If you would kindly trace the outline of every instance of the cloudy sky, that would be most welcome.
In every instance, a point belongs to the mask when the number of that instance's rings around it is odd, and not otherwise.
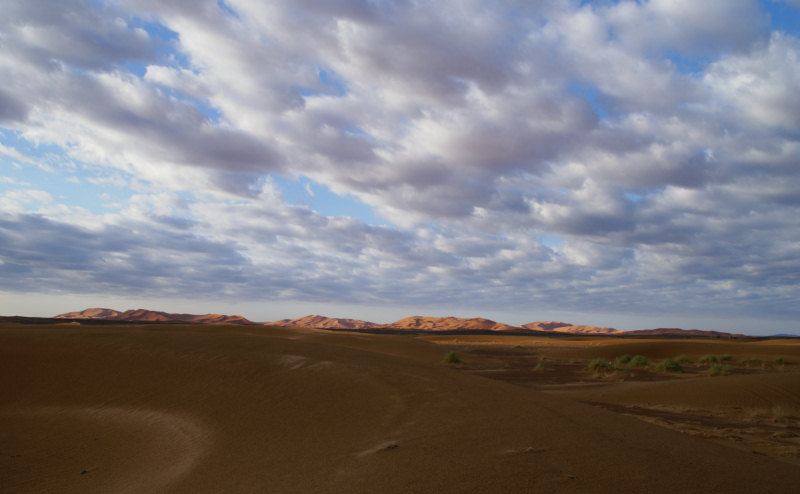
[[[95,306],[241,314],[259,322],[314,313],[389,322],[411,314],[481,316],[513,324],[550,319],[631,329],[671,326],[767,333],[800,331],[800,0],[498,1],[436,0],[3,0],[0,11],[0,314],[48,315]]]

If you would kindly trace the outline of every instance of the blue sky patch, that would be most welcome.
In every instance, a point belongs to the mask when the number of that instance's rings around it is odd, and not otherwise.
[[[16,150],[27,157],[27,161],[16,160],[11,156],[0,155],[0,176],[11,179],[0,184],[0,191],[4,192],[15,189],[30,189],[48,192],[57,203],[85,208],[94,214],[108,213],[110,207],[116,209],[130,197],[131,193],[127,187],[130,177],[120,171],[111,171],[89,167],[75,162],[64,156],[64,152],[60,147],[52,145],[37,145],[21,138],[18,133],[7,129],[0,128],[0,141],[5,147]]]
[[[778,30],[796,37],[800,37],[800,9],[792,6],[783,1],[768,1],[762,3],[770,18],[770,30]]]
[[[386,221],[380,219],[376,216],[371,207],[353,195],[340,196],[334,193],[326,186],[312,180],[305,176],[301,176],[297,179],[293,180],[278,176],[271,176],[273,182],[278,185],[282,192],[285,201],[290,204],[306,206],[324,216],[344,216],[354,218],[371,225],[386,225]]]
[[[601,98],[599,90],[594,86],[590,84],[578,81],[572,81],[567,87],[569,92],[587,101],[600,119],[608,119],[609,115],[606,109],[600,102]]]

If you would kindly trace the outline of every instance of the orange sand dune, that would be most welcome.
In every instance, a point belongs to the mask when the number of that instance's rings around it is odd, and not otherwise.
[[[521,327],[527,329],[539,331],[551,331],[563,333],[582,334],[610,334],[623,333],[623,331],[612,328],[581,325],[575,325],[567,323],[551,321],[543,321],[541,322],[533,322],[522,325]]]
[[[417,316],[413,316],[396,321],[396,322],[386,327],[398,329],[408,329],[438,331],[461,330],[502,331],[516,330],[520,328],[482,318],[433,317]]]
[[[144,309],[134,309],[121,312],[112,309],[96,308],[90,308],[83,311],[66,313],[55,316],[56,319],[93,319],[138,322],[179,322],[205,324],[256,324],[239,315],[204,314],[202,315],[169,313]]]
[[[284,319],[277,321],[267,323],[265,324],[272,326],[310,328],[343,329],[366,329],[378,327],[379,325],[371,322],[353,319],[333,318],[317,315],[310,315],[295,319]]]
[[[408,336],[357,335],[253,326],[44,326],[5,324],[0,326],[0,476],[3,492],[173,492],[177,493],[300,492],[342,493],[415,492],[793,492],[800,481],[800,468],[777,460],[710,443],[625,416],[560,397],[472,375],[442,364],[443,348]]]

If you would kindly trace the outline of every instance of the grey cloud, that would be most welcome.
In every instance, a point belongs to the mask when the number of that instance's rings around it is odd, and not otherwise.
[[[143,31],[132,30],[107,4],[80,0],[12,0],[3,4],[3,19],[0,23],[0,28],[7,36],[6,47],[23,53],[25,58],[42,65],[50,65],[54,59],[83,68],[92,69],[119,65],[126,61],[141,61],[153,59],[158,41],[154,41]]]
[[[753,2],[603,2],[581,7],[575,2],[371,2],[365,1],[227,2],[237,15],[226,14],[216,1],[140,1],[111,4],[69,2],[36,9],[18,1],[4,6],[4,32],[12,33],[0,70],[10,81],[9,63],[19,76],[0,92],[0,117],[7,126],[46,143],[69,146],[76,159],[90,159],[145,175],[155,189],[190,190],[196,197],[181,214],[155,213],[136,222],[118,218],[90,232],[40,215],[7,220],[0,229],[5,284],[32,287],[44,279],[61,286],[151,289],[159,293],[234,293],[238,296],[469,304],[478,299],[506,306],[561,304],[576,308],[701,308],[701,299],[718,311],[766,308],[796,315],[789,301],[798,292],[796,219],[800,141],[797,118],[798,40],[787,34],[767,34]],[[327,218],[304,207],[288,205],[254,186],[272,172],[311,177],[337,192],[354,194],[399,227],[372,227],[353,219]],[[115,21],[143,18],[176,30],[179,61],[156,57],[157,42]],[[31,41],[19,35],[24,26],[53,26],[52,36]],[[676,57],[708,57],[691,75],[675,66]],[[125,72],[125,61],[147,61],[152,68],[144,79]],[[344,95],[320,79],[321,71],[343,80]],[[74,44],[75,54],[57,45],[59,38]],[[70,12],[87,12],[85,19],[71,19]],[[699,11],[711,11],[717,16],[705,21]],[[68,244],[57,253],[55,237]]]
[[[644,3],[621,2],[608,8],[604,13],[609,20],[614,34],[620,41],[633,47],[664,54],[676,50],[692,56],[712,56],[721,51],[746,49],[766,32],[767,18],[756,2],[751,0],[708,0],[701,2],[681,2],[656,0]]]
[[[244,258],[224,244],[205,241],[192,234],[155,228],[153,224],[128,224],[123,227],[107,226],[95,232],[34,215],[24,215],[4,218],[0,222],[0,235],[3,239],[3,246],[0,250],[0,270],[8,273],[26,273],[25,277],[4,276],[3,288],[14,290],[67,290],[98,293],[106,288],[131,293],[136,290],[150,288],[176,292],[193,293],[242,280],[240,269],[244,262]]]
[[[29,111],[28,107],[24,103],[0,88],[0,123],[22,121],[26,119]]]

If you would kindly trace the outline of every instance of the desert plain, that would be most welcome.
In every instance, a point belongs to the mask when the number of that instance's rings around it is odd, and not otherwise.
[[[793,339],[624,338],[611,336],[519,336],[496,334],[381,334],[225,324],[38,323],[0,322],[0,493],[151,493],[270,493],[631,492],[797,492],[800,481],[800,342]]]

